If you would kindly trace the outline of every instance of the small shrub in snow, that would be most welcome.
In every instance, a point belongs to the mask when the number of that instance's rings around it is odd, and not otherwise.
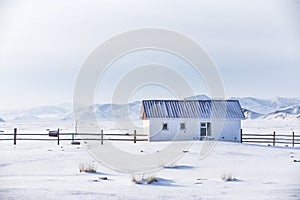
[[[143,182],[144,178],[142,175],[142,179],[139,175],[138,177],[136,176],[132,176],[131,181],[134,183],[138,184],[142,184]]]
[[[159,182],[158,181],[157,177],[153,175],[145,178],[144,175],[142,176],[132,176],[131,180],[133,183],[140,184],[151,184],[155,182]]]
[[[97,165],[93,163],[89,162],[84,162],[86,163],[80,163],[79,166],[79,171],[82,172],[95,173],[97,168]]]
[[[233,174],[234,173],[223,173],[221,177],[223,179],[221,180],[228,181],[236,181],[237,180]]]
[[[139,182],[137,177],[136,176],[132,176],[131,181],[132,182],[138,184],[140,184],[137,182]]]
[[[158,180],[155,176],[151,176],[147,178],[147,184],[151,184],[155,182],[158,182]]]

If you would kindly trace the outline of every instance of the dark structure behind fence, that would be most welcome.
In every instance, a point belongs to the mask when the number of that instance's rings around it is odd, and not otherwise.
[[[276,144],[291,145],[294,147],[296,146],[294,145],[300,145],[300,135],[295,135],[295,134],[294,130],[291,134],[276,134],[276,131],[275,131],[271,134],[248,134],[243,133],[242,128],[241,131],[241,140],[240,138],[241,143],[255,143],[266,144],[276,146]]]
[[[74,142],[74,140],[81,141],[85,141],[83,140],[90,141],[94,140],[96,141],[100,141],[100,144],[103,145],[105,140],[108,141],[132,141],[135,143],[138,141],[148,141],[147,135],[143,134],[137,134],[137,132],[135,129],[133,134],[125,133],[127,134],[104,134],[103,130],[102,129],[99,136],[99,133],[61,133],[59,129],[57,131],[51,131],[56,133],[55,135],[51,135],[48,133],[37,133],[39,134],[31,133],[24,133],[18,134],[17,128],[14,128],[14,130],[13,134],[6,134],[0,135],[0,141],[3,140],[13,140],[13,144],[15,145],[17,144],[17,140],[30,141],[57,141],[57,145],[60,145],[61,140],[62,141],[70,141]],[[48,138],[27,138],[23,136],[45,136]],[[104,136],[111,136],[114,138],[104,138]],[[7,138],[7,135],[8,136],[13,136],[13,138]],[[63,136],[72,136],[69,138],[67,138]],[[75,139],[75,136],[80,136],[80,137]],[[1,138],[1,136],[5,136],[6,138]],[[142,138],[136,138],[138,137],[144,137]]]

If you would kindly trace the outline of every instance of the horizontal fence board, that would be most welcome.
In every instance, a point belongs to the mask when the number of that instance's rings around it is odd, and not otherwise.
[[[246,136],[268,136],[272,137],[274,135],[272,134],[244,134],[244,133],[241,135]]]
[[[243,138],[243,142],[245,140],[268,140],[273,141],[273,138],[259,138],[255,137],[257,138]],[[276,143],[278,141],[285,140],[283,141],[288,141],[292,142],[294,140],[291,138],[275,138]],[[294,139],[295,143],[297,141],[300,141],[299,139]]]
[[[293,135],[292,134],[288,135],[282,134],[276,134],[275,137],[293,137]]]
[[[272,143],[272,141],[243,141],[243,143]]]
[[[49,136],[48,132],[47,134],[43,134],[37,133],[38,134],[30,133],[32,134],[28,133],[23,133],[19,134],[16,135],[20,136]],[[13,133],[12,135],[14,135]]]
[[[96,134],[92,133],[85,133],[83,134],[79,133],[75,134],[77,133],[59,133],[60,136],[68,136],[66,135],[72,136],[70,135],[78,136],[82,135],[93,136],[100,136],[101,134],[101,133]],[[31,136],[49,136],[48,132],[47,134],[33,134],[35,133],[30,134],[24,133],[26,134],[22,133],[21,133],[16,135],[20,136],[24,136],[22,135]],[[105,136],[134,136],[134,134],[103,134]],[[136,136],[145,137],[149,135],[143,134],[136,134]],[[15,134],[2,134],[4,135],[0,135],[1,136],[12,136]]]
[[[271,138],[267,138],[263,137],[265,138],[261,137],[261,138],[256,137],[250,138],[252,137],[246,137],[248,138],[243,138],[243,142],[245,140],[268,140],[273,141],[273,138],[269,137]]]
[[[44,139],[40,138],[42,139],[34,138],[17,138],[17,140],[21,140],[36,141],[57,141],[57,139],[49,139],[51,138],[47,139],[42,138]]]
[[[291,142],[277,141],[276,142],[276,143],[281,144],[291,144],[292,146],[292,143]]]
[[[134,141],[134,139],[118,138],[103,138],[103,142],[104,141],[114,140],[125,141]],[[89,141],[101,141],[102,139],[100,138],[77,138],[73,140],[86,141],[84,140]],[[60,138],[59,140],[62,141],[72,141],[73,139]],[[145,141],[145,140],[147,141],[148,139],[136,139],[136,141]],[[58,140],[53,140],[56,141]]]

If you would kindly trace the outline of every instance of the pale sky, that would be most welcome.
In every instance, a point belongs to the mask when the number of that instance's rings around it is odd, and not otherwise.
[[[113,36],[117,34],[139,28],[154,27],[170,29],[186,35],[194,40],[203,47],[214,62],[222,77],[227,97],[236,96],[252,96],[262,98],[272,98],[277,96],[288,97],[300,97],[299,89],[300,81],[300,4],[298,0],[201,0],[179,1],[170,0],[164,1],[159,0],[149,1],[135,0],[129,1],[101,0],[72,0],[67,1],[49,0],[0,0],[0,90],[1,98],[0,110],[14,108],[28,107],[66,102],[72,102],[75,81],[83,62],[96,47]],[[207,93],[207,88],[201,86],[197,89],[196,93]],[[202,84],[188,75],[188,69],[185,78],[191,79],[192,84]],[[180,61],[171,58],[167,61],[179,67]],[[111,76],[112,80],[117,78],[119,72],[115,71]],[[97,102],[107,102],[110,98],[96,99]],[[156,55],[156,60],[162,55]],[[159,95],[164,93],[158,90]]]

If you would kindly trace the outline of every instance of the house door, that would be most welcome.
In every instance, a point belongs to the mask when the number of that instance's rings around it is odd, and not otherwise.
[[[206,123],[202,122],[200,124],[200,136],[203,137],[207,136],[211,136],[211,123],[209,122]]]

